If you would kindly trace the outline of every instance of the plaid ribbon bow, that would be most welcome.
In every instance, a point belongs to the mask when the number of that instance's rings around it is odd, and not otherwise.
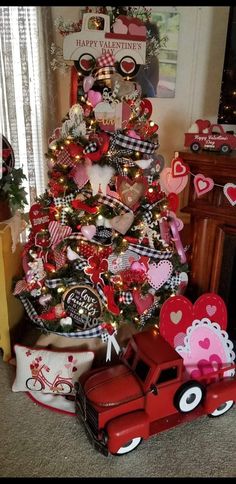
[[[115,58],[112,54],[108,53],[105,54],[101,56],[97,59],[97,64],[99,67],[112,66],[113,66],[115,62]]]
[[[66,210],[64,210],[68,207],[70,207],[70,202],[76,197],[72,194],[70,194],[64,197],[57,197],[53,199],[56,207],[62,207],[61,214],[61,220],[60,220],[62,225],[66,225],[67,223]]]

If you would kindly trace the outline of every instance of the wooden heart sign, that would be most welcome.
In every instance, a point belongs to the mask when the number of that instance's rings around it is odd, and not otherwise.
[[[168,298],[163,305],[160,312],[160,332],[165,339],[170,343],[172,347],[176,347],[180,342],[180,334],[183,343],[183,339],[186,334],[187,328],[191,326],[193,320],[198,319],[207,318],[211,321],[219,324],[222,330],[226,330],[227,326],[227,312],[225,304],[223,300],[219,295],[212,293],[206,293],[199,297],[193,305],[186,297],[181,295]]]
[[[134,207],[141,197],[145,195],[148,189],[148,183],[145,177],[139,177],[132,180],[127,177],[119,175],[117,178],[117,191],[119,195],[122,202],[129,207]]]

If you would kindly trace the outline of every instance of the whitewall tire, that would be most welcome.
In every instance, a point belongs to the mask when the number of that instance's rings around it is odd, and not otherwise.
[[[116,455],[120,455],[128,453],[135,449],[141,442],[141,437],[137,437],[128,442],[124,446],[119,448],[119,449],[116,453]]]
[[[208,415],[211,417],[217,417],[224,414],[225,413],[229,410],[231,409],[234,404],[234,401],[232,400],[230,400],[223,403],[223,404],[218,407],[215,411]]]
[[[196,382],[192,382],[192,383],[187,384],[180,388],[178,392],[176,393],[174,402],[177,409],[181,412],[185,413],[193,411],[201,402],[203,398],[203,389],[201,385]]]

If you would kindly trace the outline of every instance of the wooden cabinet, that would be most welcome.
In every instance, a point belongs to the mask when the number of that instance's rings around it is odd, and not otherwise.
[[[17,325],[21,320],[24,313],[24,309],[21,303],[12,293],[12,281],[15,276],[20,275],[22,271],[21,266],[21,255],[22,247],[20,243],[17,244],[15,252],[12,254],[12,243],[11,230],[9,225],[2,223],[0,225],[0,304],[0,347],[3,351],[3,360],[6,361],[11,357],[12,351],[12,335]]]
[[[236,237],[236,207],[230,204],[223,191],[223,186],[227,183],[232,183],[236,185],[236,153],[233,152],[228,155],[222,155],[216,152],[209,152],[205,151],[196,154],[188,151],[183,151],[178,154],[190,168],[189,183],[184,197],[188,204],[180,212],[190,213],[191,247],[191,266],[190,285],[192,289],[192,293],[197,297],[205,292],[212,291],[218,292],[223,269],[222,264],[224,252],[224,243],[229,236],[232,238]],[[196,194],[194,187],[194,175],[201,173],[205,177],[210,177],[214,182],[214,189],[199,197]],[[233,264],[234,253],[231,253]]]

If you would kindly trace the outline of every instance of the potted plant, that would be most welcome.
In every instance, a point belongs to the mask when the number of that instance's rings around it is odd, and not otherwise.
[[[12,217],[16,210],[23,210],[26,203],[27,205],[26,192],[23,186],[23,182],[26,178],[23,172],[22,168],[14,168],[14,156],[13,151],[11,146],[3,135],[2,146],[2,164],[0,178],[0,222],[4,221]]]

